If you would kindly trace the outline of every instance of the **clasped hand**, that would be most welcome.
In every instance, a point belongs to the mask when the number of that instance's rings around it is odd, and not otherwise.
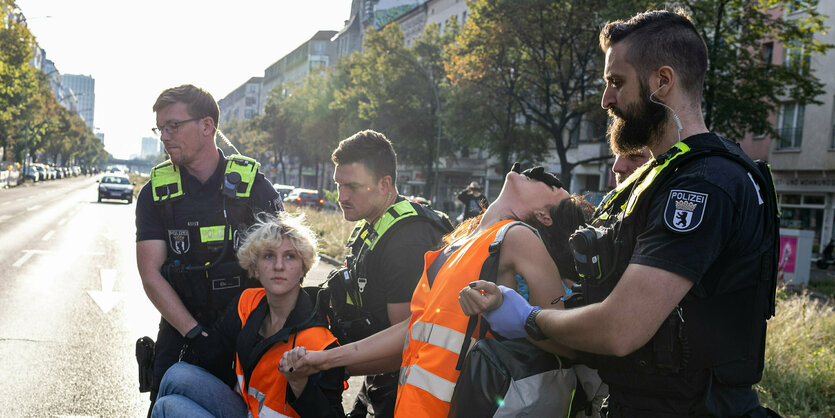
[[[492,330],[506,338],[523,338],[527,336],[524,326],[528,316],[535,307],[531,306],[524,298],[512,289],[485,281],[476,281],[459,291],[459,303],[465,315],[473,315],[482,314],[490,325]]]
[[[322,370],[321,364],[323,359],[321,357],[322,353],[319,351],[308,351],[302,346],[298,346],[284,353],[283,357],[279,362],[279,370],[285,377],[289,381],[303,379]]]

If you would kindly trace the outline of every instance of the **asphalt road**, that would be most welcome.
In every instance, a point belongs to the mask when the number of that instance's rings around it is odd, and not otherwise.
[[[116,201],[97,202],[95,177],[77,177],[0,190],[0,360],[0,417],[144,417],[148,407],[147,394],[138,393],[137,369],[134,353],[136,339],[145,335],[155,337],[160,315],[144,294],[135,263],[134,205]],[[306,284],[312,285],[322,282],[333,267],[326,262],[321,262],[307,275]],[[360,384],[358,378],[352,378],[344,403],[350,405]]]

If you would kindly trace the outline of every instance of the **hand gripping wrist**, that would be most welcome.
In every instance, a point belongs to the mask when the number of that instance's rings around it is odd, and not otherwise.
[[[525,299],[514,290],[501,285],[498,286],[502,293],[503,297],[503,303],[498,309],[488,312],[482,313],[483,317],[487,320],[493,330],[503,337],[508,338],[523,338],[528,335],[525,329],[525,323],[528,317],[533,310],[538,307],[531,306]]]

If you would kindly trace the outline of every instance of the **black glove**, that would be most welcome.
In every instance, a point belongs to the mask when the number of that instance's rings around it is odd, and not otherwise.
[[[199,323],[185,335],[186,342],[181,357],[181,361],[185,361],[194,364],[209,368],[223,358],[225,352],[222,341],[217,332],[206,330]]]

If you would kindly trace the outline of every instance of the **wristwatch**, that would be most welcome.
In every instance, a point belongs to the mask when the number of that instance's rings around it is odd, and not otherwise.
[[[530,313],[526,319],[524,328],[528,336],[534,340],[539,341],[547,339],[547,337],[542,331],[536,322],[536,318],[542,310],[541,308],[534,308]]]

